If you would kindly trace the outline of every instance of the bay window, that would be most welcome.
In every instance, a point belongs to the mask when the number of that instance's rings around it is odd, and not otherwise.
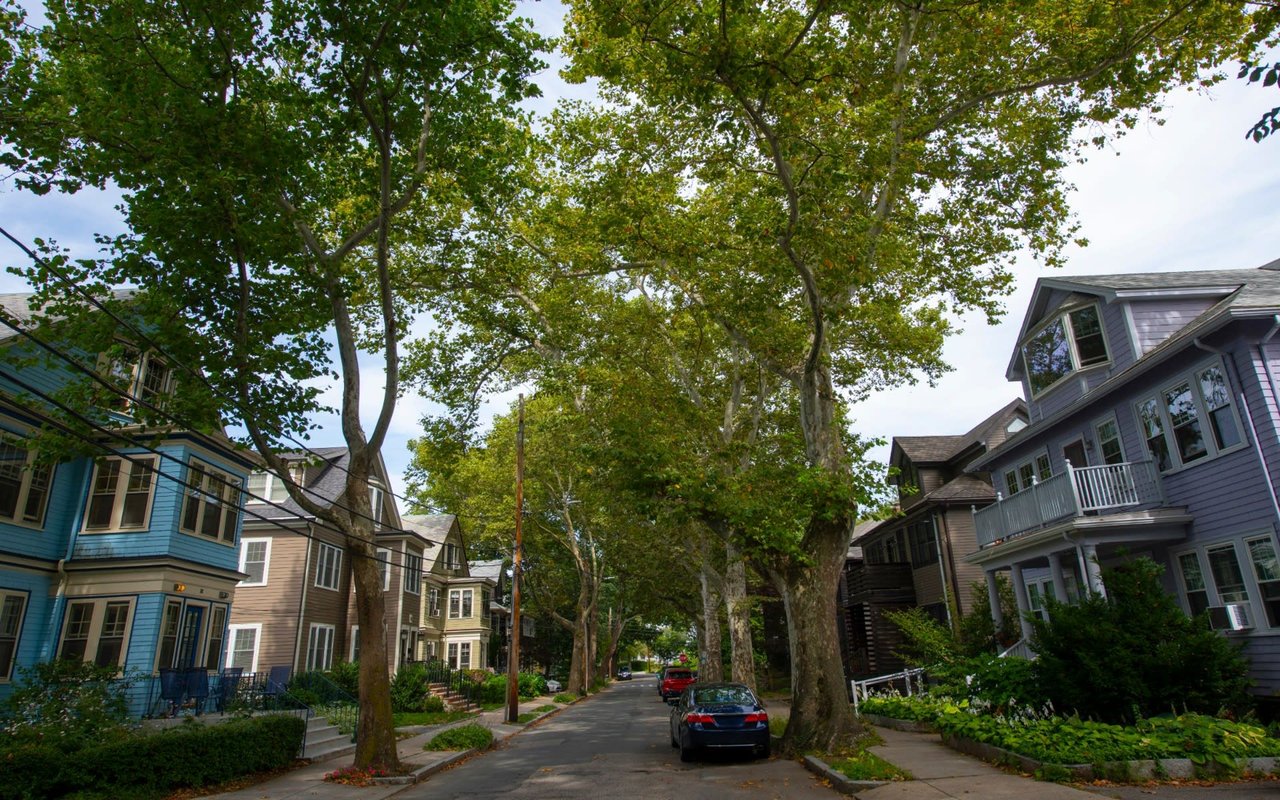
[[[1094,304],[1056,315],[1028,338],[1022,346],[1023,356],[1032,395],[1037,395],[1056,385],[1063,379],[1077,370],[1104,363],[1109,360],[1099,307]]]
[[[86,532],[99,532],[142,529],[146,527],[155,485],[156,457],[144,457],[132,456],[127,459],[116,457],[99,459],[95,464],[84,527]]]
[[[101,599],[97,600],[78,600],[69,602],[64,620],[62,638],[59,649],[59,658],[82,661],[91,661],[99,666],[122,666],[127,646],[133,607],[133,599]]]
[[[234,476],[192,458],[189,467],[185,490],[181,530],[229,544],[234,543],[239,514],[240,480]]]
[[[27,594],[0,590],[0,683],[11,679],[27,603]]]
[[[39,527],[43,525],[53,470],[50,465],[39,465],[35,463],[34,454],[8,443],[0,443],[0,518],[17,523]]]
[[[1243,441],[1235,407],[1220,364],[1215,363],[1204,366],[1166,386],[1156,395],[1140,399],[1135,408],[1140,428],[1149,453],[1160,471],[1166,471],[1212,458],[1241,445]]]

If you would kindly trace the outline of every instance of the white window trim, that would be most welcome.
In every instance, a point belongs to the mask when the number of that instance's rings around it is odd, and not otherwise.
[[[232,547],[236,545],[237,533],[239,529],[241,508],[239,501],[243,495],[241,479],[233,474],[204,460],[193,457],[189,459],[186,474],[186,485],[179,487],[182,499],[179,510],[179,523],[178,528],[181,533]],[[218,497],[218,503],[221,508],[235,516],[230,539],[223,538],[222,534],[224,522],[220,514],[218,533],[215,537],[201,532],[203,518],[198,515],[195,529],[185,527],[188,504],[194,502],[193,493],[207,497],[207,493],[194,486],[192,465],[198,463],[206,476],[212,476],[213,490],[227,493],[227,497]],[[205,502],[205,507],[200,513],[206,513],[210,505]]]
[[[248,544],[265,542],[266,546],[263,559],[263,574],[261,582],[253,582],[247,579],[238,583],[239,587],[259,587],[268,585],[273,538],[267,537],[261,538],[242,538],[240,543],[239,564],[239,571],[246,574],[246,563]]]
[[[1107,335],[1107,327],[1100,302],[1093,301],[1074,305],[1057,309],[1052,316],[1045,318],[1019,342],[1018,349],[1026,376],[1027,387],[1032,398],[1038,399],[1068,382],[1073,377],[1085,371],[1106,367],[1112,364],[1113,360]],[[1026,357],[1026,346],[1037,336],[1052,325],[1056,321],[1060,321],[1065,331],[1072,368],[1056,381],[1038,390],[1033,387],[1031,369]],[[1081,367],[1081,361],[1077,346],[1075,332],[1070,321],[1070,315],[1090,306],[1097,308],[1099,325],[1106,357],[1103,361]]]
[[[262,623],[245,623],[239,624],[233,623],[228,625],[225,665],[230,665],[233,659],[234,648],[237,632],[243,630],[252,630],[254,634],[254,642],[249,673],[257,673],[262,639]]]
[[[39,521],[25,520],[23,513],[30,495],[31,483],[34,472],[32,468],[36,459],[36,452],[23,447],[21,442],[13,441],[4,441],[3,443],[24,451],[27,457],[20,480],[18,496],[15,501],[14,517],[0,515],[0,520],[8,524],[35,530],[43,530],[46,524],[49,504],[57,474],[57,464],[49,464],[49,474],[44,498],[40,510]]]
[[[423,578],[422,565],[423,560],[422,556],[411,553],[406,550],[404,557],[403,583],[405,593],[420,596]],[[416,580],[409,580],[412,575],[416,575]],[[411,563],[416,563],[416,566],[411,566]]]
[[[249,496],[246,491],[246,505],[261,505],[283,503],[290,499],[286,489],[284,497],[278,500],[271,499],[277,484],[284,484],[285,480],[279,476],[269,471],[254,472],[254,476],[264,476],[265,480],[261,495]],[[286,467],[291,481],[301,488],[303,484],[304,471],[301,465]]]
[[[377,565],[382,576],[382,591],[389,591],[390,585],[392,550],[388,548],[384,548],[378,547],[375,552],[378,563]]]
[[[359,635],[360,625],[352,625],[350,629],[350,633],[348,651],[348,662],[355,663],[357,660],[357,647],[359,643]]]
[[[427,603],[428,617],[433,618],[440,618],[442,615],[441,590],[439,587],[429,586],[427,590]],[[433,613],[430,600],[430,596],[433,591],[435,594],[436,601]]]
[[[470,619],[474,617],[475,606],[474,589],[470,588],[461,588],[459,589],[450,589],[449,610],[449,619]],[[470,602],[472,609],[472,614],[463,614],[463,610],[465,606],[462,599],[464,593],[471,595]],[[459,600],[457,616],[453,612],[453,606],[452,597],[457,592]]]
[[[1199,543],[1194,547],[1170,553],[1179,592],[1179,601],[1185,613],[1190,613],[1186,587],[1178,559],[1185,554],[1191,553],[1196,556],[1204,582],[1209,607],[1221,607],[1224,603],[1208,560],[1208,550],[1231,545],[1244,582],[1253,627],[1237,633],[1247,635],[1260,633],[1267,634],[1280,631],[1280,627],[1273,628],[1269,625],[1262,601],[1261,588],[1258,583],[1253,563],[1248,551],[1247,542],[1270,537],[1273,547],[1280,553],[1274,533],[1265,529],[1243,533],[1227,538]]]
[[[332,669],[333,653],[336,641],[336,628],[333,624],[321,623],[310,623],[308,630],[308,635],[306,655],[306,667],[307,671]],[[318,654],[323,663],[317,663],[315,658],[317,654],[313,645],[316,641],[317,631],[323,631],[327,633],[327,647]]]
[[[84,661],[91,662],[96,661],[96,653],[100,642],[102,627],[105,620],[105,610],[108,604],[117,603],[127,603],[128,607],[120,652],[116,665],[123,666],[127,660],[131,642],[132,628],[135,621],[137,606],[137,596],[118,596],[114,597],[69,598],[63,610],[61,628],[57,645],[57,657],[61,659],[72,606],[86,602],[95,606],[86,641]]]
[[[1018,491],[1024,491],[1040,481],[1046,479],[1054,474],[1052,470],[1052,461],[1048,454],[1047,448],[1043,448],[1028,457],[1020,460],[1001,472],[1000,485],[995,488],[1006,499],[1013,495],[1008,493],[1008,477],[1011,473],[1019,487]],[[1033,481],[1024,485],[1022,481],[1022,467],[1030,466],[1032,470]],[[1038,469],[1039,463],[1042,458],[1049,463],[1050,476],[1042,477]]]
[[[322,542],[318,542],[315,577],[314,582],[315,587],[333,591],[337,591],[341,585],[342,558],[343,554],[341,548]],[[322,565],[328,563],[326,555],[331,550],[333,554],[333,575],[334,585],[331,586],[322,582],[326,570],[322,570]]]
[[[1122,430],[1119,424],[1115,411],[1094,420],[1091,425],[1093,447],[1100,464],[1105,464],[1105,457],[1102,447],[1103,442],[1099,428],[1109,422],[1115,427],[1121,455],[1121,463],[1127,463],[1128,459]],[[1089,446],[1089,440],[1085,440],[1086,450]]]
[[[1156,457],[1149,449],[1139,407],[1145,401],[1154,399],[1162,428],[1161,433],[1170,457],[1170,467],[1161,473],[1166,475],[1194,468],[1247,447],[1248,441],[1245,428],[1241,423],[1239,404],[1239,396],[1232,391],[1231,374],[1220,358],[1212,358],[1198,364],[1191,369],[1179,373],[1171,379],[1161,382],[1156,390],[1142,393],[1132,404],[1132,410],[1137,424],[1143,451],[1155,464]],[[1189,463],[1182,462],[1182,455],[1173,431],[1172,421],[1168,413],[1166,393],[1184,383],[1190,386],[1191,393],[1207,454]],[[1220,370],[1226,387],[1232,416],[1241,442],[1223,449],[1218,448],[1200,386],[1199,376],[1204,370],[1215,366]]]
[[[152,456],[129,454],[127,458],[118,456],[108,456],[95,459],[93,469],[90,476],[89,491],[85,503],[81,525],[81,533],[88,535],[146,531],[150,529],[150,516],[153,509],[160,473],[158,467],[158,456]],[[96,484],[101,463],[106,461],[121,462],[121,471],[112,506],[112,523],[105,528],[88,528],[89,510],[94,498],[93,488]],[[141,526],[122,527],[120,523],[124,508],[124,499],[128,483],[135,469],[145,469],[141,462],[149,462],[151,473],[151,484]]]
[[[0,611],[7,597],[20,597],[23,603],[14,637],[13,660],[8,665],[0,663],[0,684],[6,684],[11,682],[17,670],[19,648],[21,647],[26,618],[30,609],[31,602],[31,591],[9,589],[0,589]]]

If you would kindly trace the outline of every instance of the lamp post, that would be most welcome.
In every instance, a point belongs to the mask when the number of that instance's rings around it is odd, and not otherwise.
[[[513,724],[517,723],[519,698],[518,688],[520,631],[520,583],[522,552],[523,477],[524,461],[524,396],[520,393],[516,444],[515,531],[515,545],[513,557],[512,584],[511,631],[508,648],[507,705],[506,722]]]

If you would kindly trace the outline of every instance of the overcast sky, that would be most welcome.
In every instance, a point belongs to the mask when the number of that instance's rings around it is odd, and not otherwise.
[[[1058,275],[1256,267],[1280,256],[1280,137],[1257,145],[1243,135],[1264,110],[1280,103],[1280,92],[1229,80],[1212,91],[1176,91],[1166,100],[1163,125],[1143,125],[1106,150],[1090,152],[1088,162],[1068,170],[1076,189],[1070,202],[1089,247],[1068,250],[1068,265]],[[1008,312],[1001,324],[989,327],[979,315],[962,321],[963,332],[949,341],[944,354],[954,370],[933,388],[923,384],[883,393],[853,409],[854,429],[864,436],[961,434],[1021,392],[1003,377],[1035,279],[1050,273],[1027,256],[1017,266],[1017,290],[1005,301]],[[96,253],[93,234],[117,231],[121,225],[114,195],[93,191],[39,198],[15,192],[10,184],[0,182],[0,224],[28,243],[35,237],[54,238],[80,256]],[[433,405],[424,398],[406,397],[401,403],[384,454],[398,493],[403,491],[408,439],[417,434],[419,417]],[[587,97],[590,88],[567,86],[552,67],[538,79],[545,97],[533,109],[545,112],[559,97]],[[542,32],[558,33],[562,7],[550,2],[520,3]],[[371,360],[364,373],[365,409],[374,409],[382,381],[378,365]],[[343,443],[335,419],[312,439],[316,447]],[[6,242],[0,248],[0,265],[21,265],[22,254]],[[21,281],[9,274],[0,276],[0,292],[26,291]],[[507,407],[514,397],[499,397],[487,403],[487,414]],[[887,459],[887,446],[873,453]]]

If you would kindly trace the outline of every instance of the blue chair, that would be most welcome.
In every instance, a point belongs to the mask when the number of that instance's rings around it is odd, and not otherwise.
[[[185,671],[186,694],[195,714],[199,715],[203,710],[209,695],[209,678],[207,670],[202,667],[193,667]]]
[[[263,698],[272,701],[279,701],[285,693],[291,674],[292,669],[290,665],[271,666],[263,691]]]
[[[233,703],[238,692],[243,673],[243,667],[224,668],[220,677],[218,694],[215,699],[216,710],[220,713],[225,713],[227,707]]]
[[[186,688],[185,676],[177,670],[163,667],[159,670],[160,690],[160,701],[167,703],[166,716],[175,716],[183,701]]]

